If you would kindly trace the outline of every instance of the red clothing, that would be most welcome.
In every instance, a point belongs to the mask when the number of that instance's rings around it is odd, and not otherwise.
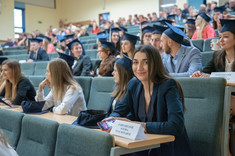
[[[208,24],[208,25],[205,26],[202,32],[202,39],[215,38],[216,37],[216,33],[212,26]],[[194,39],[198,39],[197,36],[198,29],[197,28],[193,35],[191,39],[194,40]]]
[[[100,32],[100,28],[96,28],[94,31],[92,28],[91,32],[92,34],[96,34]]]

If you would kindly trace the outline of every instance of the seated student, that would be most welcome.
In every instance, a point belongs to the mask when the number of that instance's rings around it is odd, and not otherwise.
[[[124,38],[123,37],[121,45],[122,53],[123,53],[129,57],[132,58],[133,56],[133,54],[135,50],[135,45],[139,37],[137,36],[132,35],[127,33],[125,33]]]
[[[75,58],[72,68],[74,77],[75,76],[90,76],[90,72],[92,67],[92,63],[90,57],[86,55],[82,55],[83,51],[82,45],[80,41],[77,39],[75,39],[67,45],[69,49],[73,54]]]
[[[20,64],[17,61],[13,60],[4,60],[2,64],[2,75],[5,80],[5,86],[1,93],[0,92],[0,96],[4,97],[6,97],[2,99],[7,103],[11,105],[21,105],[22,100],[35,101],[34,96],[35,98],[36,93],[34,88],[30,81],[25,77],[23,75],[21,72]]]
[[[121,40],[123,39],[125,34],[127,31],[128,30],[124,27],[120,27],[121,32],[120,30],[119,33]]]
[[[215,30],[213,28],[209,23],[211,19],[206,13],[202,13],[198,15],[197,18],[195,22],[195,26],[198,27],[194,33],[191,39],[193,40],[196,39],[202,39],[215,38],[216,36]]]
[[[112,28],[111,31],[111,42],[113,42],[115,46],[116,51],[120,51],[121,47],[120,42],[120,38],[119,31],[121,31],[121,29],[117,28]],[[117,55],[116,53],[115,55]]]
[[[30,45],[31,51],[30,49],[30,54],[29,58],[27,62],[42,61],[49,61],[49,57],[46,51],[40,47],[40,43],[42,40],[38,38],[34,38],[36,39],[30,39],[31,43],[30,41]]]
[[[106,120],[113,119],[111,118],[133,122],[138,123],[142,125],[146,133],[154,134],[158,134],[175,135],[175,141],[170,143],[163,144],[158,148],[136,153],[136,155],[166,156],[170,155],[175,156],[187,156],[192,155],[190,148],[187,134],[184,123],[184,98],[182,90],[180,84],[170,76],[164,68],[162,63],[160,54],[153,46],[149,45],[143,45],[136,49],[132,62],[132,69],[136,77],[132,78],[129,82],[127,86],[127,91],[123,99],[120,103],[116,105],[114,110],[110,117],[105,119]],[[124,118],[117,118],[120,117],[126,117],[128,113],[128,119]]]
[[[64,36],[65,42],[66,45],[70,43],[70,42],[74,40],[74,34],[68,34],[70,35],[66,35]],[[65,52],[68,56],[69,55],[73,56],[73,53],[67,48],[66,48]]]
[[[187,46],[182,45],[183,40],[186,36],[184,32],[176,27],[169,24],[168,23],[169,28],[162,33],[161,39],[162,43],[162,47],[165,52],[164,54],[163,52],[163,64],[171,76],[178,77],[187,77],[189,76],[196,71],[201,70],[202,66],[201,61],[201,55],[200,51],[196,48],[195,47]]]
[[[149,45],[151,40],[152,32],[153,28],[149,26],[147,26],[143,28],[142,31],[141,44],[144,45]]]
[[[219,6],[221,7],[215,7],[214,9],[213,16],[213,20],[212,25],[213,23],[213,28],[219,30],[221,29],[221,26],[220,19],[224,18],[223,17],[223,12],[227,9],[223,6]]]
[[[0,155],[3,156],[18,156],[18,154],[16,152],[9,144],[6,137],[4,136],[1,130],[0,131]]]
[[[114,63],[116,59],[115,55],[114,55],[116,51],[113,43],[111,42],[100,41],[102,42],[98,48],[98,55],[101,60],[96,62],[94,66],[92,71],[90,73],[91,76],[100,76],[98,77],[107,76],[112,76],[113,69]]]
[[[160,42],[161,44],[161,36],[163,32],[168,28],[160,25],[155,25],[154,24],[153,29],[151,40],[150,42],[152,46],[154,46],[160,53],[161,54],[164,52],[162,48]]]
[[[73,77],[71,70],[70,70],[68,65],[63,59],[57,58],[49,62],[47,69],[46,76],[47,78],[40,83],[38,89],[36,99],[37,101],[41,101],[45,100],[46,101],[44,106],[42,110],[46,110],[51,107],[54,106],[52,110],[53,110],[54,113],[59,114],[68,114],[76,116],[78,115],[80,111],[85,110],[86,110],[86,103],[84,97],[83,92],[81,87]],[[44,98],[43,93],[43,88],[45,85],[50,87],[52,89],[51,90],[48,95]]]
[[[46,36],[45,35],[42,43],[43,45],[43,49],[48,53],[55,53],[55,49],[53,44],[51,42],[51,38]]]
[[[195,23],[195,19],[187,19],[186,23],[185,24],[185,29],[186,27],[185,31],[188,37],[191,39],[196,29]]]

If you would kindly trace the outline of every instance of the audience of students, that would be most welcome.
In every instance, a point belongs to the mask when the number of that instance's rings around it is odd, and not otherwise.
[[[76,116],[78,116],[79,112],[85,110],[86,110],[86,102],[84,98],[83,92],[81,87],[78,83],[73,77],[73,75],[68,65],[63,59],[57,58],[49,62],[48,67],[47,65],[46,79],[42,81],[39,85],[37,92],[36,98],[34,98],[38,101],[46,101],[44,106],[42,110],[46,110],[49,108],[53,107],[52,111],[57,114],[68,114]],[[51,88],[51,90],[48,95],[44,98],[43,91],[44,86],[47,86]]]

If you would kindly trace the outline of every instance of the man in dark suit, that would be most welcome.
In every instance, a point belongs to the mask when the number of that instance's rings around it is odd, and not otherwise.
[[[29,40],[31,41],[30,45],[31,49],[29,58],[27,62],[42,61],[49,61],[49,57],[46,51],[40,47],[40,43],[42,40],[38,38],[33,39]]]

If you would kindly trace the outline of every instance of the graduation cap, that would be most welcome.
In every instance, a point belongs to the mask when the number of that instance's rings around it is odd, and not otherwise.
[[[61,37],[57,39],[61,42],[65,41],[65,38],[63,37]]]
[[[31,42],[38,43],[42,42],[42,38],[36,37],[38,38],[33,38],[29,39]]]
[[[74,38],[74,34],[69,34],[71,35],[66,35],[64,36],[65,40],[72,39]]]
[[[153,32],[151,33],[156,34],[161,34],[168,28],[161,25],[153,25]]]
[[[133,72],[132,69],[132,59],[131,59],[127,56],[125,54],[121,54],[125,57],[121,58],[119,58],[115,63],[119,64],[127,70],[131,72]]]
[[[163,25],[167,27],[169,26],[165,23],[173,24],[172,23],[174,22],[170,20],[163,19],[163,20],[156,21],[159,22]]]
[[[6,57],[0,57],[0,66],[5,60],[9,59]]]
[[[69,49],[70,51],[72,49],[75,44],[79,44],[82,45],[82,43],[77,39],[74,40],[70,42],[66,45]]]
[[[226,7],[224,6],[219,6],[221,7],[216,7],[214,8],[214,12],[218,12],[223,13],[226,9]]]
[[[190,24],[195,25],[195,19],[187,19],[186,24]]]
[[[51,38],[46,36],[44,36],[44,39],[46,39],[50,42],[51,42]]]
[[[211,20],[210,15],[205,13],[205,12],[202,13],[198,15],[201,16],[205,21],[209,22]]]
[[[45,103],[45,101],[38,102],[34,101],[23,101],[21,104],[22,108],[24,113],[29,114],[42,114],[48,112],[46,111],[42,111],[42,109]]]
[[[184,37],[187,37],[185,33],[180,29],[175,26],[170,25],[172,24],[166,23],[169,27],[168,29],[163,32],[165,34],[174,41],[181,44],[183,41]]]
[[[149,23],[146,21],[144,21],[140,23],[142,25],[140,26],[146,25]]]
[[[120,27],[121,30],[125,32],[127,32],[127,29],[124,27]]]
[[[175,21],[175,18],[176,14],[172,14],[167,16],[167,20],[169,20],[174,19]]]
[[[115,52],[116,50],[115,51],[115,46],[113,42],[111,42],[101,41],[101,45],[99,46],[103,46],[102,47],[110,49],[111,53]]]
[[[57,37],[55,36],[57,35],[52,33],[52,36],[55,37]]]
[[[151,32],[149,33],[152,33],[153,29],[153,27],[147,26],[142,29],[143,34]]]
[[[111,28],[111,33],[116,32],[118,32],[122,30],[119,28]]]
[[[124,38],[121,40],[127,40],[131,42],[135,45],[137,41],[139,38],[138,36],[133,35],[126,33],[125,32]]]
[[[74,56],[66,55],[68,54],[58,52],[59,56],[59,58],[60,58],[66,61],[70,68],[72,67],[74,62],[75,58]]]
[[[220,20],[222,27],[220,31],[221,33],[227,31],[229,31],[233,33],[234,35],[235,33],[235,28],[234,30],[235,23],[235,19],[222,19]]]
[[[106,41],[108,37],[108,33],[107,35],[106,31],[102,31],[102,32],[97,33],[97,39],[99,39],[99,41]]]

